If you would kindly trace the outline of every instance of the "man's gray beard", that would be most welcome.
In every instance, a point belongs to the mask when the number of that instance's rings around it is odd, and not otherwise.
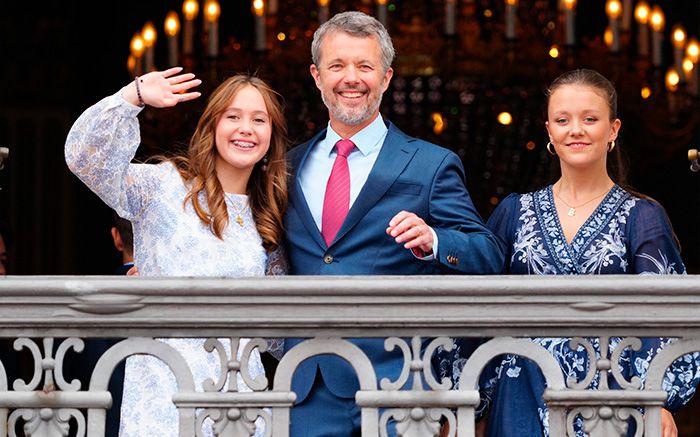
[[[383,95],[383,93],[380,94],[375,105],[373,107],[369,107],[365,110],[354,114],[343,112],[340,105],[332,105],[327,99],[324,93],[321,93],[322,101],[334,117],[344,124],[352,126],[361,124],[370,118],[379,109]]]

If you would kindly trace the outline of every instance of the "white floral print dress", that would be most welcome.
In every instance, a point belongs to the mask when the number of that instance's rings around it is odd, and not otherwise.
[[[159,164],[135,164],[131,163],[140,142],[140,133],[137,115],[141,109],[123,100],[120,91],[89,108],[77,119],[68,136],[65,149],[67,163],[73,172],[109,206],[121,216],[132,222],[134,234],[134,257],[141,276],[173,276],[250,277],[265,275],[267,266],[278,266],[274,259],[280,255],[276,251],[269,258],[264,248],[245,195],[226,194],[230,222],[224,233],[223,240],[219,239],[200,220],[189,203],[182,205],[188,189],[173,165],[167,162]],[[178,415],[170,396],[176,391],[175,379],[167,366],[155,357],[138,355],[127,358],[121,417],[120,435],[126,437],[147,436],[178,436]],[[202,384],[206,379],[219,380],[220,364],[216,353],[207,353],[203,347],[205,339],[160,339],[178,350],[188,363],[193,373],[196,390],[202,391]],[[255,350],[249,361],[252,377],[265,373],[258,354]],[[203,435],[212,436],[211,422],[206,420]],[[239,377],[237,383],[239,391],[251,391]],[[240,213],[244,225],[239,225],[234,219]],[[222,341],[230,358],[229,341]],[[238,356],[246,343],[248,339],[242,339]],[[255,436],[263,436],[259,423]]]

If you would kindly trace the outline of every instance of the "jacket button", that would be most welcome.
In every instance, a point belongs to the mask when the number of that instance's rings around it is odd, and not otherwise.
[[[330,264],[332,263],[334,259],[333,256],[330,255],[326,255],[323,260],[325,264]]]

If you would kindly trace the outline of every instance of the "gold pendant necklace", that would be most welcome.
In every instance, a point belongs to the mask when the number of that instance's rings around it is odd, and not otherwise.
[[[577,208],[581,207],[606,194],[613,188],[611,187],[602,193],[578,205],[574,206],[568,204],[556,191],[552,190],[557,198],[564,203],[565,206],[569,208],[567,214],[567,215],[571,217],[575,216]]]
[[[235,219],[234,221],[239,224],[240,227],[243,227],[245,223],[244,218],[243,220],[242,214],[248,209],[249,205],[247,198],[242,208],[238,209],[235,213]],[[228,194],[226,194],[226,198],[228,202],[232,209],[236,209],[234,205],[233,199],[230,198]]]

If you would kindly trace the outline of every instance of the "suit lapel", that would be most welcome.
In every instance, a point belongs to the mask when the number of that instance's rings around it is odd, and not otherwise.
[[[325,248],[326,244],[314,220],[307,203],[299,180],[296,176],[299,171],[303,166],[310,152],[317,143],[324,138],[326,134],[325,129],[318,134],[304,145],[299,146],[301,149],[298,154],[292,158],[290,163],[293,176],[293,188],[291,194],[291,201],[294,206],[294,210],[300,217],[302,222],[306,228],[308,233],[321,247]]]
[[[360,221],[375,204],[380,200],[395,181],[413,157],[417,148],[412,144],[413,139],[397,129],[392,123],[388,123],[389,130],[381,150],[365,184],[354,203],[334,240],[339,240]]]

